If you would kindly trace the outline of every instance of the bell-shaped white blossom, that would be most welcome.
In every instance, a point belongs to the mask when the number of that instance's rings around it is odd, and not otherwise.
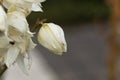
[[[47,48],[54,53],[60,55],[62,55],[62,53],[67,51],[67,45],[65,40],[64,33],[61,27],[53,23],[44,23],[40,29],[38,35],[38,40],[40,44]]]
[[[9,10],[7,14],[7,19],[8,29],[7,31],[8,37],[12,40],[14,41],[12,42],[10,47],[9,47],[5,61],[5,62],[8,67],[10,66],[16,61],[22,70],[24,71],[26,70],[22,68],[26,68],[26,66],[24,64],[27,62],[24,62],[24,61],[25,55],[29,55],[30,50],[32,50],[35,46],[35,45],[32,40],[31,38],[33,35],[29,30],[28,24],[25,16],[22,12],[17,11],[13,10]],[[30,61],[31,59],[29,58],[31,57],[27,58],[29,63],[27,63],[27,67],[28,66],[30,66]],[[18,56],[22,56],[21,58]],[[20,66],[25,66],[23,67]],[[21,62],[22,60],[23,62]]]

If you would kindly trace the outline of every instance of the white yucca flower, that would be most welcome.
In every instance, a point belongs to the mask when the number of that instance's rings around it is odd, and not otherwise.
[[[42,2],[46,1],[44,0],[3,0],[3,4],[7,9],[13,5],[21,11],[24,11],[26,13],[30,13],[32,11],[42,11],[41,6],[42,8],[41,3]]]
[[[9,47],[5,61],[5,62],[8,67],[10,66],[16,61],[21,69],[26,73],[28,68],[28,66],[29,68],[31,64],[31,60],[29,55],[31,54],[29,54],[30,50],[32,50],[35,46],[35,45],[31,39],[31,38],[33,35],[29,30],[28,24],[26,20],[26,18],[24,14],[18,11],[10,10],[9,11],[7,14],[7,18],[8,30],[7,29],[8,37],[12,40],[14,41],[10,43],[13,44]],[[23,60],[26,58],[28,60]],[[27,63],[27,65],[24,64]],[[27,61],[29,62],[26,62]]]
[[[25,73],[27,73],[30,68],[31,64],[31,57],[29,53],[36,45],[37,44],[34,44],[31,38],[33,37],[33,33],[29,31],[29,25],[26,19],[26,16],[30,14],[30,12],[35,11],[41,11],[42,13],[41,3],[45,1],[46,0],[2,0],[3,7],[4,6],[7,10],[7,15],[2,6],[0,4],[0,63],[5,63],[8,68],[14,63],[16,62],[19,66],[24,72]],[[60,26],[53,23],[43,23],[42,26],[39,31],[38,36],[38,40],[41,45],[45,47],[51,51],[56,54],[61,55],[65,52],[67,51],[67,46],[63,30],[62,29]]]
[[[65,40],[64,33],[61,27],[53,23],[44,23],[40,29],[38,35],[38,40],[40,44],[47,48],[54,53],[60,55],[62,55],[62,53],[67,51],[67,45]]]

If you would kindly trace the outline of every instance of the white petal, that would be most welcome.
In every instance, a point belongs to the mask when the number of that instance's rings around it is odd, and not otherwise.
[[[23,56],[24,55],[19,54],[18,58],[17,59],[17,63],[21,70],[27,75],[28,75],[28,73],[31,67],[32,62],[32,58],[31,58],[30,54],[27,54]]]
[[[57,25],[53,23],[49,23],[48,26],[50,26],[51,31],[52,31],[55,36],[57,40],[57,42],[58,40],[60,44],[63,44],[64,48],[64,52],[68,51],[67,50],[67,46],[65,38],[63,29],[58,25]]]
[[[19,11],[13,11],[15,12],[11,12],[7,14],[8,16],[8,26],[9,24],[8,29],[8,36],[12,39],[17,42],[21,42],[20,41],[22,42],[24,37],[31,36],[32,36],[32,35],[29,30],[28,24],[26,18],[24,14],[17,12]]]
[[[42,9],[37,5],[33,5],[35,4],[39,4],[40,6],[42,1],[43,2],[46,0],[3,0],[3,5],[8,9],[10,6],[14,5],[18,8],[20,8],[26,11],[27,12],[31,12],[31,10],[36,11],[42,11]]]
[[[24,34],[19,31],[19,30],[12,26],[9,26],[8,29],[8,33],[7,31],[9,38],[10,38],[15,41],[18,42],[24,41],[23,40],[21,36]]]
[[[32,11],[39,11],[43,12],[43,11],[39,5],[38,4],[34,4],[33,2],[32,7]]]
[[[7,66],[8,67],[9,67],[15,62],[17,57],[19,53],[19,49],[16,47],[12,47],[8,50],[7,55],[5,61],[5,62]]]
[[[47,0],[39,0],[39,2],[43,2]]]
[[[16,61],[20,69],[26,74],[28,74],[28,70],[26,68],[24,60],[24,58],[21,54],[18,56]]]
[[[25,15],[19,12],[15,11],[16,12],[11,12],[7,14],[8,19],[7,22],[8,20],[8,25],[15,27],[18,31],[22,32],[26,32],[28,29],[28,25]]]
[[[20,7],[24,9],[24,8],[29,7],[29,5],[28,7],[29,2],[25,2],[25,0],[3,0],[3,5],[6,6],[4,7],[8,9],[10,6],[15,5],[16,7]]]
[[[6,17],[7,19],[6,15],[5,11],[4,11],[2,6],[0,4],[0,31],[4,31],[6,28]]]
[[[35,49],[36,44],[31,40],[33,39],[29,39],[27,42],[29,43],[27,44],[26,48],[27,46],[26,51],[28,52],[32,50],[34,47]]]
[[[52,36],[46,31],[47,30],[43,28],[45,27],[41,27],[41,28],[38,34],[40,34],[38,36],[38,40],[40,44],[41,44],[45,47],[52,51],[53,50],[57,47],[56,46],[53,39],[49,36]]]
[[[0,37],[0,48],[5,48],[9,47],[10,44],[8,43],[11,41],[7,36],[3,35],[1,36]]]
[[[32,58],[30,54],[28,54],[30,53],[26,54],[25,59],[25,63],[27,71],[28,70],[30,70],[32,63]]]

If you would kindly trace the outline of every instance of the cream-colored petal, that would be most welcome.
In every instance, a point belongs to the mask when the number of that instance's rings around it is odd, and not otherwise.
[[[42,8],[37,4],[33,3],[32,6],[32,11],[39,11],[43,12]]]
[[[30,54],[28,54],[30,53],[26,54],[24,60],[26,68],[29,72],[30,69],[32,64],[32,58]]]
[[[25,15],[19,12],[15,11],[13,12],[11,12],[7,14],[8,19],[7,17],[8,26],[9,25],[16,28],[17,30],[23,33],[27,31],[28,29],[28,25]]]
[[[9,7],[11,7],[12,5],[15,5],[15,7],[17,7],[17,10],[19,8],[20,11],[21,11],[21,9],[24,10],[30,13],[31,11],[42,11],[40,4],[41,5],[41,2],[44,2],[45,0],[3,0],[3,4],[6,8],[9,9]],[[20,9],[20,8],[22,8]],[[26,14],[26,12],[25,13]]]
[[[16,61],[20,69],[27,75],[28,75],[28,71],[25,65],[24,58],[24,56],[20,54],[18,55],[20,56],[18,56]]]
[[[14,27],[13,26],[9,26],[8,29],[7,34],[8,32],[8,37],[12,39],[14,41],[18,42],[22,42],[23,40],[21,36],[25,35],[24,34]]]
[[[67,46],[65,38],[63,29],[58,25],[57,25],[53,23],[50,23],[47,25],[51,27],[49,27],[51,31],[51,33],[52,31],[55,36],[58,42],[61,46],[64,51],[62,52],[66,52],[67,50]]]
[[[33,39],[29,39],[27,42],[26,51],[29,52],[34,48],[35,48],[36,44],[31,40]]]
[[[0,4],[0,31],[5,31],[6,27],[6,19],[7,17],[5,11],[4,11],[2,6]]]
[[[9,67],[15,62],[20,50],[16,47],[14,46],[10,48],[9,49],[6,56],[5,63],[7,66],[8,67]]]
[[[28,73],[31,67],[32,63],[32,59],[30,54],[26,54],[22,55],[20,53],[16,61],[21,70],[27,75],[28,75]]]

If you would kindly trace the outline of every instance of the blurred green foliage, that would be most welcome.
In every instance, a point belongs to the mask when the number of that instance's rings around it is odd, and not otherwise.
[[[96,18],[107,19],[109,15],[109,9],[106,5],[104,1],[105,0],[46,0],[46,2],[42,3],[43,8],[44,12],[43,13],[39,12],[41,13],[36,12],[32,13],[28,19],[29,22],[32,23],[36,20],[37,17],[40,17],[42,19],[46,18],[49,19],[47,20],[51,22],[64,23],[73,23],[87,21],[91,21],[95,19]],[[32,19],[32,21],[29,20]]]

